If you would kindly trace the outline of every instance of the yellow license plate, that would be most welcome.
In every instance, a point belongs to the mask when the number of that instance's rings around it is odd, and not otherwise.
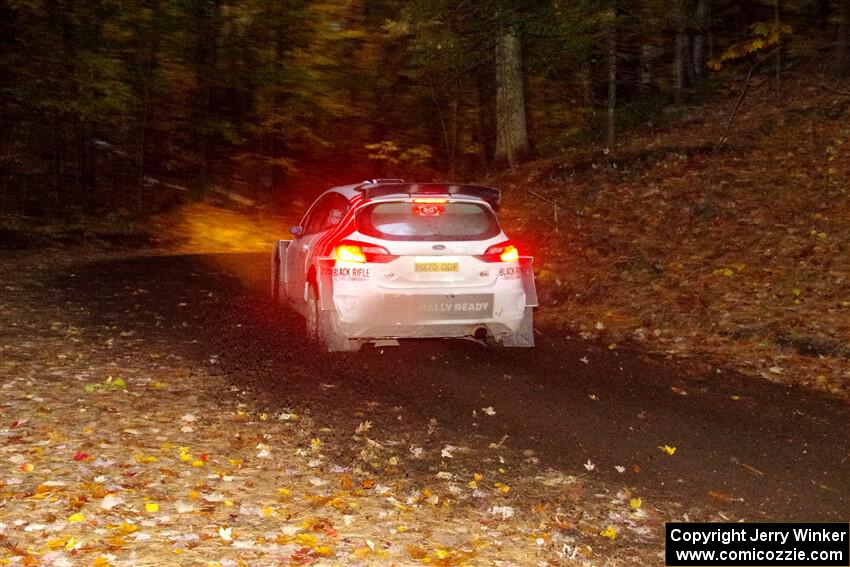
[[[433,262],[423,263],[417,262],[415,265],[415,272],[459,272],[459,262]]]

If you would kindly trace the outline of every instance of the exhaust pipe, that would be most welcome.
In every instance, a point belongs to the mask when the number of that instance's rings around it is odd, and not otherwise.
[[[474,330],[473,337],[477,340],[482,341],[486,339],[488,335],[487,328],[483,326],[479,326]]]

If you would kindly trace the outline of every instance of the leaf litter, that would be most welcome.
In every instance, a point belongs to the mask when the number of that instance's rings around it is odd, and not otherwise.
[[[288,408],[272,412],[245,402],[240,390],[166,352],[154,352],[135,335],[111,343],[89,339],[84,331],[72,336],[49,324],[62,314],[38,300],[37,292],[20,284],[13,300],[0,304],[3,379],[0,412],[0,564],[125,566],[147,564],[245,565],[374,564],[483,565],[561,564],[566,549],[581,549],[570,564],[626,564],[634,556],[652,559],[663,522],[681,514],[681,504],[650,507],[612,496],[624,492],[623,482],[585,477],[597,464],[576,462],[575,470],[541,472],[534,452],[512,450],[504,444],[508,437],[448,442],[434,419],[425,431],[399,439],[393,431],[380,430],[369,416],[347,424],[323,423],[306,408]],[[25,263],[0,278],[26,277],[30,264]],[[355,446],[351,458],[338,459],[340,442]],[[691,517],[714,518],[713,511],[690,507]],[[66,353],[66,357],[32,356],[31,352]],[[480,411],[496,420],[497,412],[489,405]],[[332,435],[334,431],[355,432],[348,437]]]

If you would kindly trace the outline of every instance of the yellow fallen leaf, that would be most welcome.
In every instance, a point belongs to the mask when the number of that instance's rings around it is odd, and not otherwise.
[[[502,492],[506,494],[510,491],[510,487],[500,482],[494,483],[494,487],[498,489]]]
[[[354,549],[351,553],[352,556],[358,559],[362,559],[370,553],[370,548],[366,546],[361,546]]]
[[[322,443],[320,439],[318,438],[312,438],[311,441],[311,447],[314,448],[318,448]]]
[[[617,348],[617,344],[616,343],[612,343],[608,345],[608,349],[610,350],[614,350]]]
[[[483,479],[483,475],[481,473],[477,473],[477,472],[473,474],[473,479],[477,482],[482,480]]]
[[[635,498],[630,498],[629,503],[630,508],[631,508],[636,510],[641,508],[642,504],[642,500],[639,496]]]
[[[265,518],[267,518],[271,516],[274,512],[274,508],[269,506],[268,506],[261,508],[261,516]]]
[[[312,553],[317,556],[323,557],[327,557],[332,556],[334,552],[332,547],[324,545],[326,546],[317,546],[312,549]]]
[[[192,464],[193,467],[203,467],[205,466],[205,462],[202,460],[193,460],[191,464]]]
[[[137,463],[142,464],[154,463],[158,462],[158,458],[154,456],[147,456],[139,454],[140,455],[135,455],[135,459]]]
[[[83,513],[79,512],[77,512],[68,517],[67,520],[70,523],[79,523],[84,521],[85,517]]]
[[[158,503],[154,502],[148,502],[145,504],[145,508],[148,513],[154,513],[159,511],[159,507]]]
[[[618,534],[616,529],[612,526],[608,526],[608,527],[600,532],[599,535],[606,538],[611,540],[615,540]]]
[[[314,548],[318,543],[318,538],[316,535],[308,533],[300,533],[296,535],[295,540],[298,544],[307,547]]]
[[[674,455],[677,449],[674,447],[667,445],[663,445],[665,446],[659,446],[658,448],[669,455]]]
[[[119,533],[127,535],[138,531],[138,526],[131,524],[127,522],[123,522],[123,523],[115,527],[115,528]]]

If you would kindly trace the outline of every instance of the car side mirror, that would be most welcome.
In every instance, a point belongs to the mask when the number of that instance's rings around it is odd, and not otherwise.
[[[289,229],[291,234],[297,238],[303,235],[303,227],[298,225],[295,226],[293,226]]]

